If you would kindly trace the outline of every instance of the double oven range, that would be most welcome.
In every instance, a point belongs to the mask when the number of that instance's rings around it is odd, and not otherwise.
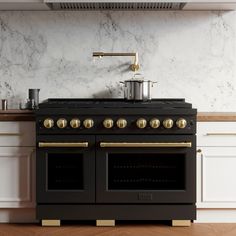
[[[156,99],[146,102],[133,102],[120,99],[50,99],[40,104],[36,114],[36,131],[37,137],[36,176],[37,218],[46,224],[57,223],[61,220],[96,220],[105,224],[105,220],[151,220],[158,220],[187,221],[194,220],[196,216],[196,182],[196,110],[183,99]]]

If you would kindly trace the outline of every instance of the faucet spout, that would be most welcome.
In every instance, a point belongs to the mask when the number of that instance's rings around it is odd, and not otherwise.
[[[138,52],[132,53],[111,53],[97,52],[93,52],[93,57],[97,57],[101,58],[107,56],[129,56],[134,57],[134,63],[130,65],[131,70],[135,72],[138,71],[140,67],[138,57]]]

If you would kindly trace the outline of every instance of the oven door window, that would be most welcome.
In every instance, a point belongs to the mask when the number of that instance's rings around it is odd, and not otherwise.
[[[185,154],[171,154],[165,153],[161,154],[147,153],[148,154],[142,153],[109,153],[107,158],[108,170],[108,190],[176,190],[185,190]]]
[[[47,185],[48,190],[82,190],[84,189],[84,185],[83,160],[83,155],[78,153],[48,153],[47,158],[48,159],[47,164]]]

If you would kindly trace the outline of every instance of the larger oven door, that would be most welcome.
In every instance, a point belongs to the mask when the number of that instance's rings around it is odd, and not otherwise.
[[[100,203],[167,203],[194,203],[196,199],[196,160],[195,156],[196,144],[194,135],[180,135],[176,136],[170,135],[135,135],[119,136],[106,135],[98,137],[97,142],[96,171],[96,201]]]
[[[40,136],[37,141],[36,172],[37,181],[36,188],[37,204],[44,203],[88,203],[95,202],[95,153],[94,149],[95,137],[83,135],[69,136],[51,137],[46,135],[44,136]]]

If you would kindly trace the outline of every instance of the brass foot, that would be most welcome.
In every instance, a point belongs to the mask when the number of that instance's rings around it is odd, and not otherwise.
[[[191,226],[191,221],[189,220],[172,220],[172,226],[176,227],[177,226],[189,226],[187,227]]]
[[[41,221],[42,226],[60,226],[60,220],[53,220],[49,219],[51,220],[45,220],[45,219]]]
[[[96,220],[96,226],[115,226],[115,220]]]

